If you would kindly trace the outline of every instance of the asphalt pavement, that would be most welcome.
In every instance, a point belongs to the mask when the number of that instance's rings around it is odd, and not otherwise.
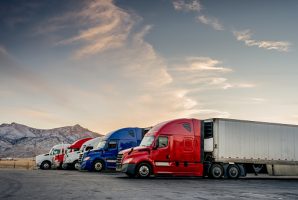
[[[25,200],[44,199],[48,200],[71,199],[89,200],[98,199],[140,199],[144,200],[149,199],[242,199],[298,199],[298,178],[293,178],[283,177],[279,178],[273,177],[248,177],[235,180],[225,179],[216,180],[200,178],[174,178],[170,177],[164,178],[136,179],[131,179],[122,174],[112,172],[96,173],[73,171],[51,170],[27,170],[5,169],[0,169],[0,199],[20,199]]]

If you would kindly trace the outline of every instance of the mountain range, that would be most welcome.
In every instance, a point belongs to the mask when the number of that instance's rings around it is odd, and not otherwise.
[[[79,139],[89,137],[97,137],[102,135],[91,131],[78,125],[49,129],[38,129],[34,128],[24,125],[16,123],[6,124],[5,123],[0,125],[0,158],[11,157],[16,158],[20,158],[33,157],[39,154],[46,153],[50,150],[52,146],[61,143],[68,143],[70,144]]]

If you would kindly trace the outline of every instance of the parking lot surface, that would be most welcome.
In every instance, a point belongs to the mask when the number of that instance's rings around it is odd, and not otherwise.
[[[85,199],[89,200],[98,199],[298,199],[298,178],[287,178],[251,177],[234,180],[225,179],[217,180],[198,178],[161,178],[139,179],[128,179],[125,175],[111,172],[99,173],[94,173],[73,171],[51,170],[46,171],[40,170],[28,170],[0,169],[0,199],[69,199]]]

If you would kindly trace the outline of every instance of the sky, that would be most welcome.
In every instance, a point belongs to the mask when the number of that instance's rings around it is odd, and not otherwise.
[[[298,124],[298,100],[297,96],[298,74],[298,56],[297,51],[298,37],[298,1],[294,0],[227,0],[223,1],[209,0],[52,0],[45,1],[31,0],[1,0],[0,5],[0,123],[8,123],[15,122],[38,128],[50,128],[78,124],[103,134],[121,127],[148,127],[163,121],[178,118],[195,118],[202,119],[219,117],[281,123]]]

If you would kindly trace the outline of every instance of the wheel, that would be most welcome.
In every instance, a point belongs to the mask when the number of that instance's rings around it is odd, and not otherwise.
[[[104,168],[104,162],[100,160],[98,160],[94,162],[93,166],[93,170],[97,172],[101,172]]]
[[[62,165],[61,163],[61,169],[66,170],[68,169],[68,164],[67,163],[63,163]]]
[[[79,170],[80,168],[80,163],[78,161],[74,161],[73,163],[74,169]]]
[[[224,173],[224,171],[223,167],[219,164],[213,164],[210,169],[209,174],[210,177],[215,178],[217,179],[222,177]]]
[[[136,173],[137,177],[142,178],[147,178],[151,175],[152,171],[151,166],[149,164],[145,163],[141,163],[138,167],[136,171]]]
[[[46,170],[51,169],[51,162],[49,161],[43,161],[40,166],[41,169]]]
[[[228,169],[227,170],[227,174],[229,178],[234,179],[238,178],[240,175],[240,170],[238,166],[234,164],[233,165],[229,165]]]

